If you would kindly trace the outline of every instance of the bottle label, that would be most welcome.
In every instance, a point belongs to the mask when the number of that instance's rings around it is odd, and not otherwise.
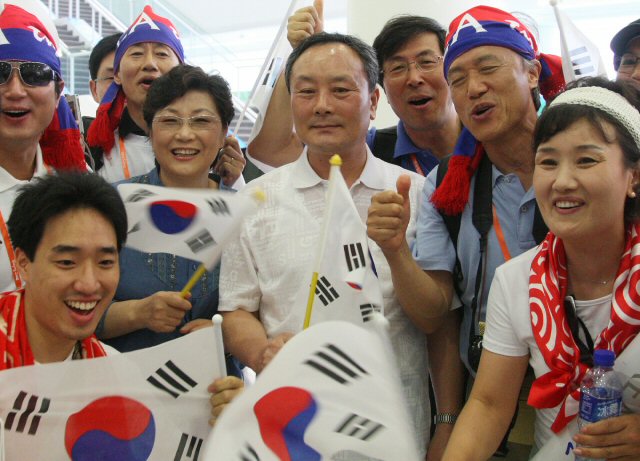
[[[584,393],[583,392],[580,402],[580,418],[583,420],[591,423],[599,421],[607,418],[619,416],[621,413],[622,397],[606,399],[607,398],[600,398]]]

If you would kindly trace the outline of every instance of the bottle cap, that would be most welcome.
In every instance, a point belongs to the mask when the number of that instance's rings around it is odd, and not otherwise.
[[[594,353],[594,365],[596,366],[613,367],[616,357],[614,352],[609,350],[603,349],[597,349]]]

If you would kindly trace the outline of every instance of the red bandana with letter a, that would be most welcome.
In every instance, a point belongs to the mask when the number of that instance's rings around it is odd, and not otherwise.
[[[527,403],[536,408],[552,408],[561,404],[561,408],[551,428],[555,433],[559,432],[577,415],[581,380],[588,368],[580,362],[580,352],[569,327],[564,308],[564,300],[567,293],[567,279],[566,256],[562,241],[550,232],[539,248],[531,267],[529,286],[531,323],[535,340],[550,371],[534,380]],[[628,228],[625,247],[614,283],[610,319],[606,328],[599,334],[594,343],[594,348],[613,350],[617,357],[640,331],[640,294],[637,287],[640,282],[640,225],[636,224]]]
[[[24,289],[0,294],[0,371],[11,368],[36,364],[28,339],[24,308]],[[82,359],[106,356],[106,352],[94,334],[82,341]]]

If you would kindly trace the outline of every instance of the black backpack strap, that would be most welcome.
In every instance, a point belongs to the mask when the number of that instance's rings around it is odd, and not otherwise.
[[[461,267],[457,252],[457,244],[461,221],[461,214],[453,215],[449,215],[439,211],[448,232],[450,239],[453,244],[456,256],[456,260],[452,276],[453,276],[454,289],[460,298],[462,295],[462,291],[460,288],[463,278]],[[436,173],[436,190],[440,185],[448,170],[448,166],[451,154],[440,160]]]
[[[386,162],[395,164],[394,157],[395,146],[397,139],[397,127],[393,126],[384,129],[376,130],[371,150],[374,156]]]
[[[474,198],[472,220],[474,226],[480,235],[479,239],[480,253],[480,258],[477,270],[474,291],[474,296],[471,307],[472,317],[472,321],[470,335],[475,335],[475,327],[478,323],[478,307],[483,290],[488,246],[487,236],[493,224],[492,183],[492,164],[485,152],[482,158],[475,176]]]

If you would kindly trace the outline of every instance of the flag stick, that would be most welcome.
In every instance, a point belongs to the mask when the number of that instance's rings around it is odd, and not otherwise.
[[[255,96],[256,91],[262,80],[266,69],[273,58],[273,54],[283,33],[285,33],[289,17],[291,16],[294,10],[297,0],[291,0],[291,1],[283,20],[277,32],[275,40],[273,42],[256,80],[252,89],[249,97],[241,112],[233,129],[233,133],[236,137],[242,122],[246,115],[247,109]]]
[[[1,417],[0,420],[0,461],[5,461],[5,451],[4,432],[4,422]]]
[[[190,293],[192,289],[198,281],[204,274],[207,270],[206,266],[202,263],[191,277],[183,289],[181,290],[180,295],[183,298],[187,298]]]
[[[553,8],[555,17],[560,34],[561,50],[562,58],[562,64],[563,74],[566,82],[572,81],[576,79],[570,59],[570,55],[568,47],[566,40],[565,30],[564,29],[562,20],[560,16],[559,9],[557,4],[557,0],[550,0],[550,4]],[[566,61],[565,56],[570,62],[564,62]]]
[[[219,363],[219,373],[221,377],[227,376],[227,373],[225,357],[223,339],[221,325],[223,321],[223,317],[219,314],[215,314],[212,319],[214,330],[218,363]]]
[[[315,263],[311,282],[304,322],[303,329],[307,329],[310,323],[320,267],[325,250],[328,233],[329,221],[330,214],[332,210],[337,181],[336,180],[337,176],[340,172],[340,167],[342,163],[340,156],[336,154],[331,157],[330,162],[331,166],[330,170],[329,181],[324,211],[322,232]]]

